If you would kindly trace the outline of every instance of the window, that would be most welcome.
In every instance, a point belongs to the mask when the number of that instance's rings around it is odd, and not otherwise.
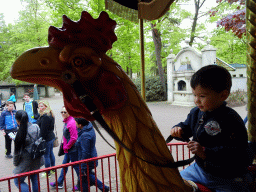
[[[182,80],[178,82],[178,91],[186,91],[186,85],[185,81]]]
[[[243,74],[239,74],[239,77],[243,77]]]
[[[236,75],[233,75],[233,77],[236,77]]]

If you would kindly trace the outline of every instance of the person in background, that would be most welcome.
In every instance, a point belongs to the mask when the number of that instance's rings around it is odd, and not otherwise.
[[[40,169],[40,167],[44,165],[44,160],[43,156],[40,157],[33,160],[32,159],[30,155],[32,147],[33,141],[39,138],[39,135],[40,129],[37,124],[33,124],[28,121],[28,116],[26,112],[22,110],[17,111],[17,112],[15,116],[17,123],[19,126],[16,136],[14,140],[14,154],[13,163],[15,167],[15,168],[13,172],[14,174],[18,174]],[[14,182],[18,189],[19,189],[19,185],[20,183],[20,188],[22,192],[29,192],[29,187],[27,183],[25,183],[26,175],[25,177],[17,178],[14,179]],[[33,192],[38,192],[38,179],[36,174],[32,175],[30,175],[30,178],[32,185]]]
[[[33,98],[34,102],[35,101],[39,100],[39,96],[38,91],[37,84],[34,84]]]
[[[63,149],[65,154],[64,157],[62,164],[66,164],[66,163],[78,161],[78,152],[76,147],[75,144],[77,140],[78,136],[77,134],[76,123],[73,117],[69,115],[65,107],[62,107],[61,114],[64,120],[63,119],[64,124],[63,133]],[[62,167],[61,173],[58,179],[57,184],[58,182],[58,187],[59,189],[63,188],[64,176],[64,170]],[[75,170],[77,174],[78,179],[79,177],[79,165],[74,165],[73,167]],[[50,185],[55,188],[56,186],[56,182],[51,182]],[[65,170],[65,174],[67,173],[68,169],[66,166]]]
[[[6,101],[12,101],[14,103],[14,107],[16,110],[16,104],[15,106],[16,100],[15,96],[13,92],[11,92],[10,94],[10,98]]]
[[[29,93],[25,93],[23,99],[26,101],[23,104],[23,110],[27,112],[29,118],[29,122],[34,123],[36,123],[38,118],[39,118],[38,107],[38,103],[35,101],[31,100]]]
[[[16,111],[14,108],[14,103],[11,101],[7,101],[7,110],[6,110],[1,113],[0,121],[0,125],[2,132],[3,130],[3,134],[5,137],[5,141],[6,155],[5,157],[10,159],[14,157],[11,155],[11,148],[12,140],[9,136],[8,134],[11,133],[15,134],[17,130],[17,124],[15,118]]]
[[[78,152],[78,160],[82,160],[97,157],[97,151],[95,146],[96,142],[96,135],[92,125],[90,122],[83,118],[75,118],[77,129],[78,127],[78,138],[76,144],[76,145]],[[82,192],[88,192],[88,186],[95,185],[97,182],[97,187],[102,191],[108,192],[109,191],[109,187],[103,184],[99,179],[95,178],[95,174],[91,173],[94,168],[94,166],[98,166],[98,161],[95,162],[93,161],[88,164],[88,167],[86,163],[81,164],[82,180],[82,188],[83,188]],[[89,175],[90,185],[88,184],[87,173],[87,168],[90,168],[89,169]],[[80,184],[80,178],[78,181],[77,189],[75,190],[79,190],[81,189]]]
[[[40,129],[40,135],[46,142],[46,151],[44,155],[45,161],[45,166],[46,168],[50,167],[55,166],[55,157],[53,151],[53,143],[55,139],[54,129],[55,119],[53,112],[50,106],[48,101],[39,101],[38,104],[40,117],[38,118],[37,123],[39,125]],[[50,176],[52,172],[53,171],[49,172],[48,171],[48,176]],[[43,173],[42,176],[45,177],[46,175],[46,173]]]

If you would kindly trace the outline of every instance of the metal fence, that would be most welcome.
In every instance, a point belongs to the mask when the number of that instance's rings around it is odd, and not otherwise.
[[[20,188],[20,182],[19,183],[19,190],[14,183],[14,179],[16,178],[20,181],[20,178],[27,177],[25,181],[28,185],[31,192],[32,192],[32,184],[30,180],[31,175],[36,174],[38,179],[38,191],[46,192],[55,191],[57,192],[61,190],[66,192],[75,191],[74,188],[78,181],[77,175],[72,167],[75,165],[79,165],[80,175],[81,177],[81,164],[84,163],[88,164],[90,162],[94,162],[94,169],[95,177],[101,181],[105,185],[109,186],[111,192],[116,192],[120,191],[120,185],[118,177],[119,177],[119,168],[117,163],[116,154],[115,153],[106,155],[93,158],[56,166],[37,170],[8,177],[0,178],[0,192],[22,192]],[[190,158],[190,153],[186,146],[185,148],[186,143],[182,143],[174,143],[168,144],[169,147],[175,161],[182,160]],[[56,182],[61,171],[63,167],[68,167],[69,170],[64,178],[63,189],[54,188],[49,184],[52,182]],[[95,186],[91,186],[89,179],[88,178],[89,183],[88,192],[96,192],[100,191],[97,186],[97,182],[96,181]],[[40,173],[45,173],[52,170],[56,173],[49,176],[42,178]],[[95,161],[98,160],[98,166],[96,167]],[[181,167],[180,170],[184,169],[186,167]]]

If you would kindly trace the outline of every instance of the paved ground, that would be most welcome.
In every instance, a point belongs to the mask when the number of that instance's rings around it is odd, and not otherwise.
[[[191,108],[187,107],[173,106],[165,102],[153,102],[151,103],[147,103],[157,124],[163,135],[166,139],[169,135],[169,132],[172,126],[184,120]],[[5,150],[4,144],[5,144],[3,136],[0,136],[0,178],[10,176],[14,174],[12,172],[14,167],[12,163],[12,159],[6,159],[4,154]],[[50,103],[56,117],[56,122],[58,137],[61,138],[63,125],[61,116],[60,111],[63,105],[63,100],[61,95],[56,95],[55,97],[47,99]],[[99,156],[108,154],[116,152],[112,148],[108,146],[102,138],[98,134],[97,138],[97,142],[96,146],[98,151]],[[233,108],[244,118],[246,114],[245,106],[242,106]],[[63,157],[58,157],[57,154],[58,148],[54,148],[54,152],[56,155],[56,165],[60,165],[62,163]],[[102,133],[110,143],[114,144],[113,140],[110,137],[103,129]],[[0,188],[1,192],[8,191],[5,184],[0,183]],[[22,103],[21,101],[16,104],[18,110],[22,108]],[[12,191],[17,191],[14,186],[12,184]]]

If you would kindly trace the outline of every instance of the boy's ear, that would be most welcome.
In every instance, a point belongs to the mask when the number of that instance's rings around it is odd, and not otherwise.
[[[221,92],[221,97],[224,102],[228,97],[230,93],[228,90],[225,90]]]

